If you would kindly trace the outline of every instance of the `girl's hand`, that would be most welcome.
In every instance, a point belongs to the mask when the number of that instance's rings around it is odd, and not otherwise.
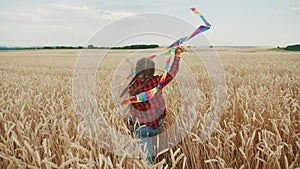
[[[175,51],[175,56],[179,56],[180,58],[180,55],[182,52],[186,52],[185,48],[181,46],[179,46]]]

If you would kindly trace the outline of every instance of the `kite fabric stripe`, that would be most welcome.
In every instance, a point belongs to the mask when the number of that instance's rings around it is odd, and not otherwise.
[[[172,53],[184,42],[189,40],[199,34],[210,29],[211,25],[204,17],[196,8],[191,8],[191,9],[196,15],[200,16],[200,17],[205,24],[205,26],[203,25],[200,26],[189,35],[190,36],[183,37],[177,40],[170,45],[161,53],[154,55],[152,55],[147,58],[152,59],[153,59],[157,56],[165,56],[170,55],[167,59],[164,72],[159,82],[158,83],[157,87],[154,88],[148,91],[143,92],[131,97],[128,99],[121,102],[121,104],[125,105],[127,104],[143,102],[150,100],[156,93],[159,89],[160,87],[163,83],[166,77],[167,73],[168,72],[171,58],[171,53]],[[125,80],[127,80],[135,75],[135,74],[134,70]]]

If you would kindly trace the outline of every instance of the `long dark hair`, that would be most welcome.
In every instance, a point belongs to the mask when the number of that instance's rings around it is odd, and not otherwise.
[[[141,80],[145,80],[144,81],[143,85],[139,87],[134,89],[130,89],[129,92],[130,96],[134,96],[134,95],[138,94],[138,90],[146,86],[148,81],[153,77],[155,70],[155,62],[148,58],[143,58],[137,61],[135,70],[136,74],[135,75],[128,85],[122,92],[120,96],[121,97],[123,97],[126,92],[127,92],[131,85],[133,85],[136,80],[139,79],[140,75],[143,75]]]

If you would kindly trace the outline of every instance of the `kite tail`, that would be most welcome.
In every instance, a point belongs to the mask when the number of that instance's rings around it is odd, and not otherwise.
[[[163,56],[170,55],[168,59],[167,60],[165,70],[161,78],[161,79],[156,87],[148,91],[140,93],[134,96],[132,96],[128,99],[123,101],[122,102],[121,104],[125,105],[127,104],[143,102],[148,100],[152,98],[159,89],[162,84],[164,81],[169,68],[171,55],[170,54],[176,50],[182,43],[189,40],[200,33],[210,29],[211,25],[204,17],[199,11],[194,8],[191,8],[191,9],[195,14],[199,15],[202,20],[205,24],[200,26],[189,36],[184,37],[177,40],[166,48],[162,53],[155,55],[153,55],[149,56],[149,59],[153,59],[157,56]],[[134,76],[135,72],[132,72],[126,79],[126,80],[133,76]]]
[[[204,17],[196,8],[191,8],[191,9],[195,14],[199,15],[203,22],[204,22],[206,26],[202,25],[195,30],[190,36],[183,37],[177,40],[166,48],[163,52],[158,54],[149,56],[149,59],[153,59],[157,56],[165,56],[172,53],[174,50],[173,48],[177,47],[183,43],[184,42],[189,40],[198,34],[207,30],[210,29],[211,25]],[[131,72],[131,74],[130,75],[126,77],[124,81],[126,81],[130,78],[132,78],[135,74],[135,72]]]
[[[203,15],[200,16],[200,17],[207,27],[211,27],[211,24],[205,19]]]
[[[199,15],[202,20],[205,24],[206,26],[211,27],[211,25],[204,17],[197,9],[193,7],[193,8],[190,9],[196,14]]]

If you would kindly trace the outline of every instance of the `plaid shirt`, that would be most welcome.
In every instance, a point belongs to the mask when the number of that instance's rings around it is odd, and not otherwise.
[[[179,64],[180,58],[179,56],[175,56],[171,67],[167,75],[165,80],[155,95],[148,101],[143,102],[139,103],[132,103],[130,106],[131,119],[130,120],[131,122],[138,121],[140,124],[150,126],[155,129],[160,125],[160,119],[163,119],[166,115],[166,109],[165,102],[162,95],[162,88],[163,88],[174,78],[177,73],[179,69]],[[161,78],[161,76],[153,76],[147,83],[147,84],[143,86],[144,81],[139,79],[136,80],[130,87],[130,89],[134,89],[138,87],[144,86],[138,90],[138,93],[144,92],[156,87]]]

